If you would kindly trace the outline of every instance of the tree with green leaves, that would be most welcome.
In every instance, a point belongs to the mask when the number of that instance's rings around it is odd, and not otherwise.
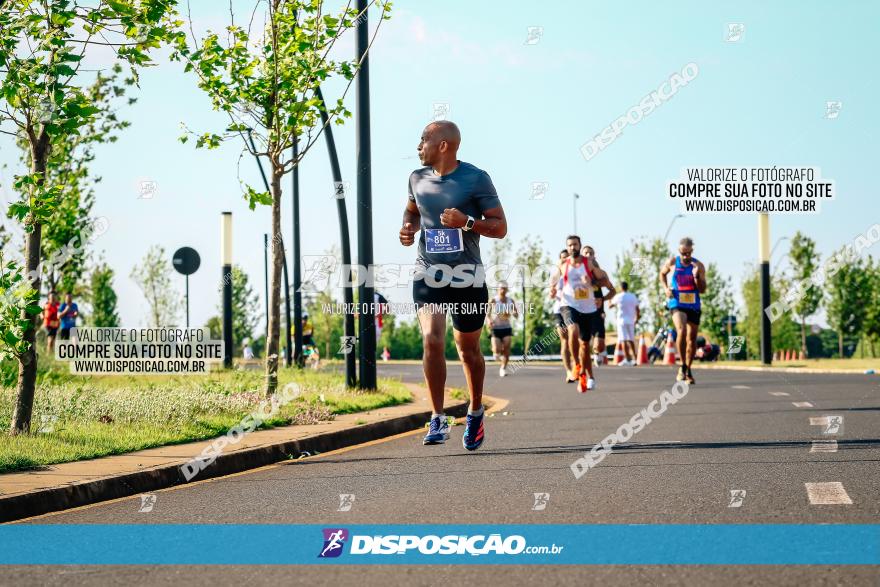
[[[207,328],[210,334],[211,339],[216,340],[222,339],[222,321],[220,317],[215,315],[209,318],[205,323],[204,328]]]
[[[752,266],[748,271],[742,282],[742,296],[745,308],[745,315],[742,321],[738,324],[738,329],[745,335],[747,356],[752,359],[760,358],[760,347],[763,310],[762,311],[760,270],[758,266]],[[789,313],[784,313],[772,323],[772,340],[771,348],[783,350],[796,348],[800,343],[799,325],[793,321]],[[789,285],[787,281],[781,278],[772,278],[771,283],[771,304],[781,299],[781,292],[789,291]]]
[[[819,257],[815,241],[798,231],[792,239],[789,254],[793,281],[797,284],[812,284],[812,278],[819,266]],[[797,301],[792,309],[799,318],[801,327],[801,349],[807,357],[806,330],[806,320],[817,311],[822,300],[822,290],[818,287],[804,287],[799,296]]]
[[[867,305],[864,321],[863,332],[866,340],[870,347],[870,353],[872,358],[877,356],[875,345],[880,341],[880,261],[876,262],[870,256],[866,264],[866,270],[868,274],[869,292],[869,301]]]
[[[706,291],[700,295],[701,305],[701,319],[700,328],[711,335],[713,342],[722,341],[726,347],[729,343],[725,317],[735,314],[736,307],[730,278],[723,275],[718,269],[716,263],[707,263],[706,268],[706,280],[708,285]]]
[[[525,335],[525,350],[532,346],[532,341],[540,339],[555,329],[550,311],[551,303],[548,297],[547,286],[551,277],[552,261],[544,249],[541,236],[526,235],[521,241],[514,261],[521,270],[520,275],[516,277],[519,281],[511,280],[509,292],[512,297],[517,298],[523,295],[522,280],[524,272],[526,280],[524,292],[525,299],[520,300],[523,309],[520,313]],[[527,308],[532,308],[533,312],[529,312]],[[492,297],[494,292],[489,292]]]
[[[854,337],[860,334],[867,315],[867,307],[871,299],[871,280],[868,266],[863,258],[852,253],[852,249],[845,246],[834,255],[838,260],[836,270],[826,272],[826,312],[829,323],[838,334],[838,352],[840,357],[844,358],[844,336]]]
[[[651,328],[655,332],[668,322],[668,314],[666,308],[666,297],[659,280],[660,267],[671,255],[667,244],[659,237],[650,237],[644,236],[631,241],[630,250],[624,252],[622,256],[616,258],[616,267],[615,276],[618,282],[627,281],[631,292],[638,296],[643,317],[640,324],[650,324]]]
[[[214,109],[227,115],[229,123],[223,132],[188,133],[180,139],[185,142],[192,135],[196,135],[196,147],[215,148],[230,140],[242,141],[244,148],[240,156],[256,156],[267,163],[270,186],[269,192],[243,183],[245,196],[252,210],[258,203],[271,207],[271,235],[281,235],[282,178],[296,167],[319,138],[322,130],[321,111],[325,111],[330,121],[341,124],[350,114],[340,97],[334,105],[323,102],[315,95],[320,84],[334,75],[351,82],[360,64],[355,61],[335,60],[328,57],[337,40],[354,27],[361,14],[355,9],[347,7],[338,13],[327,12],[322,0],[255,0],[253,8],[237,21],[230,5],[231,21],[223,33],[209,32],[199,39],[190,27],[191,35],[178,35],[172,58],[184,61],[186,71],[196,74],[198,87],[210,97]],[[274,238],[272,248],[265,392],[274,395],[277,385],[281,323],[280,316],[282,264],[285,260],[281,238]],[[383,18],[389,17],[390,3],[373,0]],[[236,22],[247,22],[247,29]],[[252,136],[255,149],[249,143]]]
[[[25,287],[14,288],[15,295],[2,297],[0,312],[4,352],[13,354],[19,361],[18,395],[11,425],[11,434],[29,432],[37,368],[34,345],[39,307],[44,225],[52,220],[66,195],[65,186],[56,183],[62,175],[52,172],[57,158],[93,122],[108,114],[87,88],[93,75],[80,66],[97,47],[103,53],[110,49],[115,63],[124,64],[135,76],[137,67],[151,65],[148,54],[171,35],[174,0],[6,0],[0,8],[0,97],[0,133],[12,136],[26,147],[26,173],[15,177],[14,189],[22,198],[9,206],[8,215],[21,224],[25,233],[24,267],[3,269],[6,275],[23,274]],[[18,322],[6,319],[16,310],[20,310]]]
[[[91,271],[90,280],[90,297],[91,313],[88,325],[96,327],[119,327],[120,322],[117,310],[117,295],[113,287],[114,270],[105,262],[101,262]]]
[[[181,311],[183,302],[181,294],[172,286],[172,269],[171,258],[162,246],[154,245],[149,248],[140,265],[136,265],[132,270],[131,277],[141,290],[149,309],[148,322],[149,327],[175,327]]]

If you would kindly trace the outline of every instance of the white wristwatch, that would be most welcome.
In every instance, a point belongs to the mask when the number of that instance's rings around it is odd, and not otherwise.
[[[463,230],[466,231],[470,231],[474,228],[475,220],[472,216],[468,216],[465,225],[463,226]]]

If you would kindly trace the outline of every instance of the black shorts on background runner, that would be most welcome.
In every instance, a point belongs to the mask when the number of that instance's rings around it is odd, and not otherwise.
[[[492,337],[500,339],[511,336],[513,332],[511,327],[503,327],[501,328],[492,328]]]
[[[692,309],[688,308],[682,308],[679,307],[671,309],[671,314],[674,314],[676,312],[680,312],[684,313],[687,317],[688,322],[696,325],[700,325],[701,315],[701,310]]]
[[[560,328],[565,328],[565,323],[561,313],[554,313],[553,315],[554,317],[556,326]]]
[[[485,322],[488,308],[489,288],[484,284],[479,287],[454,287],[450,284],[434,287],[427,285],[424,279],[417,279],[413,281],[412,299],[418,309],[425,304],[455,304],[459,306],[458,311],[451,313],[454,330],[461,332],[468,333],[481,330]],[[466,310],[476,309],[476,312],[464,312],[464,305],[475,307]]]
[[[604,312],[597,311],[592,314],[594,317],[593,331],[593,335],[599,338],[605,338],[605,316]]]
[[[577,324],[579,331],[579,339],[588,343],[594,334],[593,330],[595,323],[595,315],[599,313],[597,311],[590,313],[582,313],[568,306],[563,306],[560,309],[565,325]]]

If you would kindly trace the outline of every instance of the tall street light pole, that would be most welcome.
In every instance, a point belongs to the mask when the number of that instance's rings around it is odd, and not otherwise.
[[[667,242],[668,236],[675,222],[678,218],[683,218],[685,214],[676,214],[672,219],[670,223],[664,236],[663,241],[665,243]]]
[[[266,341],[268,341],[269,304],[269,289],[268,266],[268,257],[269,243],[268,234],[264,234],[264,285],[265,291],[264,295],[265,305]]]
[[[300,368],[304,366],[304,360],[302,346],[302,312],[301,277],[301,252],[300,229],[299,188],[299,167],[295,164],[292,174],[293,242],[292,246],[293,256],[292,262],[293,274],[293,284],[294,312],[293,324],[289,325],[289,329],[294,329],[295,333],[294,340],[294,347],[292,356],[295,364]],[[298,155],[298,137],[293,136],[292,157],[295,162]]]
[[[334,184],[340,231],[340,238],[342,261],[344,268],[351,268],[351,255],[348,220],[346,206],[345,191],[338,156],[332,131],[332,126],[329,122],[324,103],[324,99],[320,87],[316,87],[316,95],[322,104],[321,115]],[[351,352],[345,354],[346,387],[353,387],[357,386],[357,369],[355,353]],[[353,304],[353,287],[351,282],[350,275],[345,276],[343,288],[343,300],[346,308],[351,308]],[[349,337],[355,337],[354,315],[347,311],[344,315],[344,336]],[[341,190],[343,197],[338,197]]]
[[[222,325],[224,348],[224,367],[232,368],[233,348],[232,321],[232,212],[226,211],[221,214],[221,247],[222,281],[223,286],[222,295]]]
[[[577,235],[577,201],[580,197],[578,193],[573,193],[573,234]]]
[[[373,260],[372,237],[372,217],[370,130],[369,74],[368,43],[368,31],[367,0],[357,0],[357,8],[361,16],[358,20],[356,35],[356,54],[360,67],[357,74],[356,87],[356,111],[357,129],[356,133],[357,167],[357,183],[358,263],[367,268],[368,276],[359,287],[359,299],[361,311],[359,315],[360,351],[359,377],[361,389],[376,389],[376,342],[375,338],[374,293],[371,281]]]
[[[772,334],[770,318],[767,311],[771,303],[770,262],[770,239],[769,214],[763,213],[758,215],[758,233],[759,251],[762,318],[761,341],[761,354],[763,364],[768,365],[772,364]]]

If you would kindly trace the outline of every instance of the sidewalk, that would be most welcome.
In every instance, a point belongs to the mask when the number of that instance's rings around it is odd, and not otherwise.
[[[202,453],[215,439],[168,446],[83,461],[53,465],[37,470],[0,474],[0,523],[187,483],[180,467]],[[193,482],[255,468],[285,460],[313,455],[386,437],[420,428],[430,418],[431,408],[425,387],[406,383],[414,397],[411,403],[366,412],[336,416],[334,421],[310,425],[289,426],[256,431],[243,436],[236,444],[229,443],[213,463],[192,478]],[[446,414],[457,417],[465,416],[468,402],[448,398],[444,407]],[[486,406],[491,406],[492,398],[486,397]]]

